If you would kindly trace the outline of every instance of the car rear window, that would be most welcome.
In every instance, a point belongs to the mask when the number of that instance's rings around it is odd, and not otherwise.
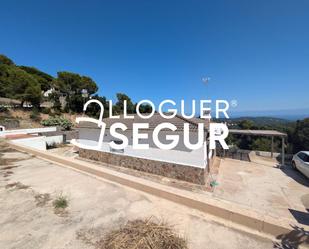
[[[301,160],[302,159],[304,162],[309,162],[309,156],[307,154],[303,153],[299,153],[298,156]]]
[[[299,153],[298,156],[299,158],[303,160],[304,158],[304,154],[303,153]]]

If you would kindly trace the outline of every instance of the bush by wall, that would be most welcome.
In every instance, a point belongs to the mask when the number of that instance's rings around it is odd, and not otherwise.
[[[38,109],[34,108],[31,113],[30,115],[30,119],[34,120],[32,121],[40,122],[41,120],[40,114]]]
[[[49,118],[42,121],[41,124],[44,126],[59,126],[65,130],[69,130],[71,129],[73,125],[71,121],[63,117],[59,117],[60,116],[56,117],[49,117]]]

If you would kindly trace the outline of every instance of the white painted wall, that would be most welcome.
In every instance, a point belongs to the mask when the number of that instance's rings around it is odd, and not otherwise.
[[[143,131],[143,133],[148,133],[149,138],[146,142],[150,145],[150,148],[146,150],[137,150],[132,148],[132,131],[130,130],[122,133],[127,137],[129,141],[129,145],[125,148],[123,154],[136,157],[168,162],[189,165],[197,167],[205,167],[204,158],[204,152],[203,148],[198,149],[193,151],[188,149],[184,146],[183,139],[183,131],[175,132],[169,131],[164,131],[160,132],[159,138],[162,143],[168,143],[165,136],[169,134],[174,135],[179,135],[179,142],[175,149],[171,150],[163,150],[158,148],[154,143],[152,137],[152,131]],[[98,140],[100,135],[100,129],[94,128],[79,128],[79,138],[80,142],[85,144],[92,145],[97,145]],[[109,142],[115,139],[115,138],[111,136],[108,129],[106,129],[103,141],[102,151],[110,152]],[[198,134],[197,132],[191,132],[190,137],[190,143],[197,143]],[[143,143],[142,139],[139,143]]]
[[[63,143],[63,136],[61,135],[57,136],[50,136],[48,137],[44,136],[25,138],[15,139],[11,140],[12,142],[13,143],[24,146],[29,147],[40,150],[46,150],[47,145],[59,144]]]
[[[32,137],[30,138],[15,139],[10,141],[15,144],[24,146],[29,147],[40,150],[46,150],[46,144],[45,137]]]
[[[178,135],[179,137],[179,142],[177,146],[173,150],[187,151],[188,152],[191,150],[187,149],[183,142],[183,131],[178,131],[174,132],[170,131],[161,131],[159,134],[159,140],[163,143],[167,144],[169,143],[166,139],[166,135]],[[84,139],[89,140],[98,141],[100,134],[100,129],[94,128],[79,128],[79,139]],[[149,144],[150,147],[154,148],[158,148],[154,143],[152,137],[152,131],[146,131],[141,130],[142,133],[148,133],[148,140],[140,140],[140,143],[145,143]],[[103,141],[105,142],[109,142],[115,139],[115,138],[110,135],[109,130],[110,129],[106,129]],[[129,141],[129,145],[133,146],[132,145],[133,138],[132,137],[132,132],[133,131],[129,130],[122,133],[127,137]],[[197,142],[198,137],[198,133],[196,132],[191,132],[190,135],[190,142],[194,144]]]
[[[0,137],[5,137],[6,135],[10,135],[27,134],[35,134],[43,132],[53,132],[57,130],[57,127],[43,127],[45,128],[40,128],[24,129],[20,129],[10,130],[0,131]]]

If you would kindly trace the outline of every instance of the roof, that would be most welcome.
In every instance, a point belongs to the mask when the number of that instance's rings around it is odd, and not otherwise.
[[[174,124],[177,128],[177,130],[183,130],[184,126],[184,123],[189,123],[190,132],[191,131],[197,131],[198,125],[199,123],[203,123],[205,129],[208,129],[209,125],[209,120],[204,119],[196,118],[195,117],[190,119],[185,118],[179,115],[177,115],[171,119],[167,119],[163,117],[158,113],[154,113],[154,115],[148,119],[144,119],[140,118],[141,117],[136,114],[129,114],[135,117],[132,119],[124,118],[123,114],[118,118],[104,118],[103,121],[106,125],[106,128],[109,129],[112,124],[115,123],[119,122],[124,124],[129,128],[127,129],[132,129],[133,125],[133,123],[149,123],[149,129],[152,130],[157,126],[162,123],[166,122]],[[83,128],[96,128],[96,124],[87,122],[81,122],[78,126],[78,127]]]
[[[234,134],[252,135],[261,136],[278,136],[283,137],[288,136],[286,135],[288,134],[284,133],[274,130],[243,130],[233,129],[229,129],[229,133]]]

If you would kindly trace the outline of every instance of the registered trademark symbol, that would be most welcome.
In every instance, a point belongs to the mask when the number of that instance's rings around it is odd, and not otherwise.
[[[231,106],[235,108],[235,106],[236,108],[238,104],[237,100],[231,100],[230,105],[231,103]]]

